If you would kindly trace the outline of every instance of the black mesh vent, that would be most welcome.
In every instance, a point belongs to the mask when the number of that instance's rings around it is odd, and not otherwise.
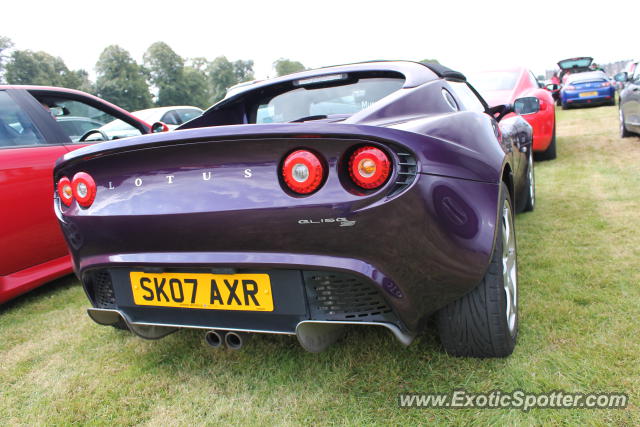
[[[92,280],[95,306],[98,308],[115,308],[115,296],[109,272],[105,271],[100,271],[92,273]]]
[[[390,195],[394,195],[402,191],[413,182],[417,174],[417,163],[415,158],[410,153],[402,152],[397,152],[399,160],[397,177],[394,188]]]
[[[305,282],[310,310],[313,320],[349,320],[358,321],[387,320],[393,313],[378,290],[369,283],[351,275],[331,272],[304,272]]]

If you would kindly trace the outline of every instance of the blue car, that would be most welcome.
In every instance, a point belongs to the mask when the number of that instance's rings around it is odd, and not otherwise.
[[[560,97],[562,109],[566,109],[573,106],[592,105],[598,105],[602,104],[609,105],[615,105],[615,87],[604,72],[600,71],[592,71],[590,72],[583,72],[569,75],[566,80],[560,92]]]

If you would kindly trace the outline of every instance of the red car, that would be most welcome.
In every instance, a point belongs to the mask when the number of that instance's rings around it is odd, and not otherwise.
[[[115,119],[120,119],[135,127],[142,134],[150,133],[151,127],[121,108],[87,93],[63,88],[30,86],[0,86],[0,304],[57,277],[70,273],[72,269],[70,258],[52,207],[52,181],[54,163],[58,157],[92,142],[103,140],[107,136],[94,127],[100,124],[105,124]],[[110,135],[111,140],[119,135]]]
[[[533,129],[533,150],[539,160],[550,160],[556,158],[556,141],[555,108],[552,94],[541,86],[533,74],[525,68],[518,67],[506,69],[482,72],[470,75],[469,80],[479,91],[490,106],[513,103],[516,98],[534,97],[538,99],[540,105],[538,113],[523,116]]]

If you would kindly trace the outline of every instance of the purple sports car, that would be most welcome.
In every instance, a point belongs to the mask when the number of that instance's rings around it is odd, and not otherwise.
[[[518,328],[517,260],[513,213],[533,209],[535,199],[530,126],[519,115],[501,120],[508,113],[530,114],[538,110],[537,98],[521,98],[511,105],[489,107],[461,74],[440,65],[381,61],[323,68],[259,82],[241,89],[175,131],[105,142],[66,154],[55,166],[55,209],[73,258],[75,270],[93,307],[87,311],[96,323],[124,328],[146,339],[158,339],[180,328],[202,328],[210,345],[241,348],[245,332],[296,335],[304,349],[320,352],[341,336],[346,325],[375,325],[387,328],[407,346],[434,315],[445,351],[456,356],[503,357],[513,352]]]

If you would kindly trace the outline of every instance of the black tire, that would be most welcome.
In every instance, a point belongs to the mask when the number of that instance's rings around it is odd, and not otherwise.
[[[518,329],[517,298],[517,256],[512,204],[507,187],[503,182],[501,188],[500,218],[495,245],[490,264],[481,282],[469,293],[438,311],[436,315],[437,327],[442,345],[447,353],[454,356],[469,357],[507,357],[514,351]],[[509,218],[512,232],[507,231],[513,240],[513,251],[507,252],[513,255],[514,276],[513,309],[510,316],[508,310],[508,301],[512,301],[507,295],[505,288],[505,279],[503,263],[503,239],[505,231],[505,215]]]
[[[620,130],[620,134],[621,138],[626,138],[632,136],[632,133],[627,130],[625,125],[624,122],[624,116],[621,109],[619,109],[619,114]]]
[[[545,151],[540,153],[535,154],[538,160],[552,160],[557,157],[556,148],[556,123],[554,117],[554,122],[551,141],[549,145]]]
[[[535,176],[534,165],[533,152],[532,150],[529,151],[528,166],[527,175],[525,181],[525,187],[522,207],[521,212],[530,212],[534,210],[535,206]]]
[[[561,103],[561,106],[562,110],[568,110],[568,108],[569,108],[567,104],[565,104]]]

